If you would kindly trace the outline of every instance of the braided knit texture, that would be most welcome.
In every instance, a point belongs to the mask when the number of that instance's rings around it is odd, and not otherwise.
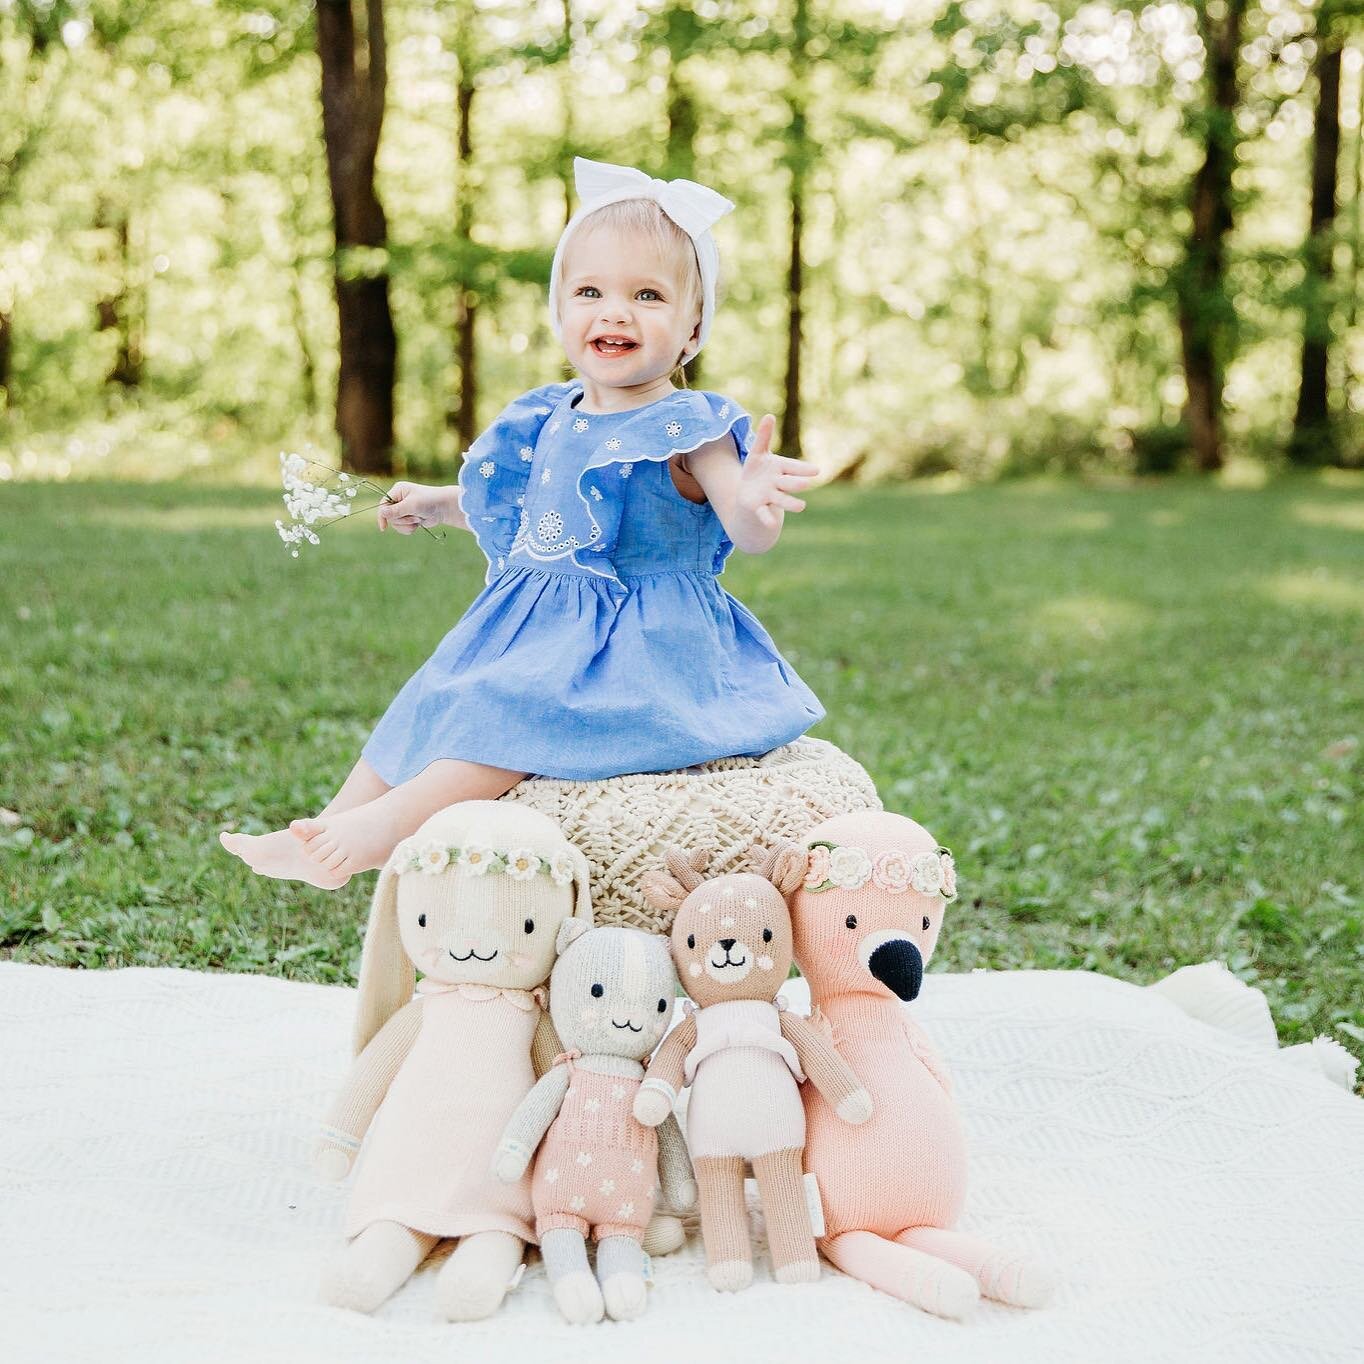
[[[815,825],[837,814],[882,807],[873,782],[861,765],[827,741],[805,737],[756,758],[731,757],[679,771],[629,775],[598,781],[581,782],[535,777],[519,783],[501,799],[525,804],[557,820],[568,840],[585,854],[590,865],[594,921],[666,933],[672,915],[646,904],[640,884],[645,874],[661,866],[668,846],[715,848],[710,875],[759,870],[768,851],[781,841],[799,841]]]

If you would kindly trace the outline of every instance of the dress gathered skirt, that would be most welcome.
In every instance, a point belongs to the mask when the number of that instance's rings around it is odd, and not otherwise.
[[[364,760],[391,786],[409,780],[438,758],[457,758],[535,775],[580,780],[677,769],[728,756],[761,754],[797,738],[824,716],[821,704],[782,656],[757,618],[720,585],[719,575],[732,546],[710,504],[686,500],[674,486],[668,459],[729,433],[741,460],[747,453],[749,422],[738,406],[718,395],[682,390],[638,410],[604,414],[579,412],[580,384],[539,389],[512,403],[471,449],[460,475],[463,511],[489,562],[486,587],[392,702],[363,749]]]

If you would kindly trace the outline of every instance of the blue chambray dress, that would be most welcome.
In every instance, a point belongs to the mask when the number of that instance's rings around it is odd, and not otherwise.
[[[364,759],[391,786],[411,779],[437,758],[457,758],[542,776],[581,780],[676,769],[731,755],[758,755],[799,737],[825,714],[822,705],[779,653],[759,621],[717,582],[732,545],[711,505],[688,502],[673,485],[668,458],[730,433],[743,459],[750,440],[750,420],[735,403],[715,394],[682,389],[641,408],[614,414],[580,413],[581,384],[572,381],[537,389],[512,402],[471,448],[460,474],[463,512],[488,560],[486,587],[390,705],[363,749]]]

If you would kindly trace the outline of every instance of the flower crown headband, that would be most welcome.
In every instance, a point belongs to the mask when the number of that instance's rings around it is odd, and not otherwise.
[[[900,894],[912,889],[922,894],[939,896],[948,903],[957,897],[955,866],[950,849],[941,846],[914,856],[897,849],[886,850],[874,857],[863,848],[818,840],[809,845],[804,889],[813,892],[832,890],[859,890],[870,882],[889,894]]]
[[[503,873],[517,880],[528,881],[541,874],[548,875],[556,885],[565,886],[573,882],[577,869],[576,860],[572,851],[564,847],[547,858],[526,847],[500,850],[472,843],[460,848],[434,838],[418,846],[409,842],[400,843],[394,851],[389,866],[396,874],[418,871],[432,876],[453,868],[463,868],[475,875]]]

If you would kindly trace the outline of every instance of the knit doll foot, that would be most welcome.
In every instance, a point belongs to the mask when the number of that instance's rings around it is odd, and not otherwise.
[[[602,1291],[590,1271],[578,1270],[564,1275],[553,1284],[553,1291],[555,1300],[565,1320],[572,1324],[586,1324],[601,1321],[605,1306]]]
[[[644,1313],[647,1300],[647,1285],[641,1276],[629,1273],[619,1273],[609,1277],[602,1283],[601,1288],[606,1313],[613,1321],[635,1320]]]
[[[820,1266],[817,1260],[803,1260],[785,1264],[774,1269],[774,1278],[778,1283],[789,1284],[817,1282],[821,1276]]]
[[[1021,1259],[1015,1259],[997,1267],[991,1266],[981,1276],[980,1285],[983,1295],[1001,1303],[1022,1308],[1038,1308],[1046,1305],[1052,1297],[1056,1286],[1055,1278],[1049,1271],[1037,1264]]]
[[[708,1280],[717,1291],[728,1292],[739,1291],[749,1286],[753,1276],[753,1267],[751,1262],[746,1260],[730,1260],[708,1265],[706,1272]]]
[[[383,867],[397,840],[396,833],[385,820],[378,818],[364,806],[353,810],[314,819],[296,819],[291,822],[289,831],[315,869],[327,874],[348,876]]]
[[[251,835],[224,832],[219,834],[220,843],[227,851],[240,858],[257,874],[279,879],[303,881],[323,889],[336,889],[348,883],[350,873],[324,868],[308,856],[304,846],[286,829],[263,835]]]

